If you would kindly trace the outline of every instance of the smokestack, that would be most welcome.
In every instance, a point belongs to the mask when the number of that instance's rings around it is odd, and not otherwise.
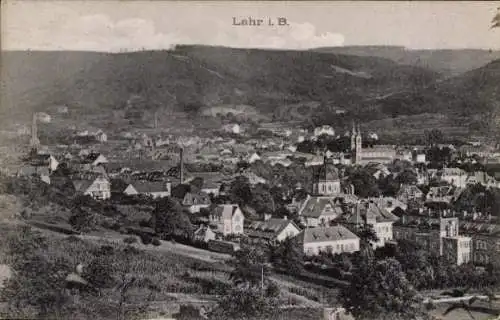
[[[181,146],[179,154],[180,156],[180,184],[182,184],[184,180],[184,166],[183,153],[183,149]]]
[[[31,146],[33,149],[37,149],[39,146],[39,142],[40,144],[37,134],[37,112],[33,113],[32,123],[31,138]]]

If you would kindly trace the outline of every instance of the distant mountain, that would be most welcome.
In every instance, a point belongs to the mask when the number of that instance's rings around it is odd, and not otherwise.
[[[275,110],[290,104],[318,102],[331,107],[353,110],[362,106],[365,100],[407,90],[414,91],[426,87],[442,77],[439,73],[424,68],[397,64],[389,59],[307,51],[281,51],[201,46],[179,46],[169,51],[149,51],[125,53],[51,52],[2,52],[2,62],[6,68],[3,72],[2,90],[7,93],[2,101],[2,108],[23,112],[34,110],[44,110],[54,104],[64,104],[85,113],[93,113],[107,109],[124,110],[130,109],[197,112],[204,108],[222,105],[248,105],[265,114],[273,114]]]
[[[151,121],[153,113],[160,112],[165,117],[175,114],[195,116],[212,116],[225,113],[248,114],[255,119],[272,119],[284,121],[313,119],[314,124],[328,123],[338,125],[353,118],[366,123],[371,122],[385,127],[389,124],[403,129],[410,128],[417,133],[430,124],[449,128],[450,132],[464,130],[486,131],[500,126],[499,118],[500,60],[488,61],[485,65],[450,77],[421,66],[399,63],[387,58],[312,51],[269,50],[200,46],[179,46],[170,51],[148,51],[124,53],[58,52],[2,52],[2,101],[0,118],[9,120],[17,114],[29,119],[32,110],[47,111],[55,105],[65,104],[81,121],[88,118],[102,119],[111,124],[123,119],[145,116]],[[487,54],[481,51],[462,50],[452,54],[453,59],[446,60],[443,50],[429,55],[429,61],[448,61],[455,71],[470,68],[497,53]],[[348,53],[349,48],[340,48]]]
[[[313,51],[340,54],[362,56],[380,57],[389,59],[400,64],[423,67],[431,69],[449,76],[457,75],[480,67],[492,61],[500,58],[500,50],[465,49],[433,50],[415,50],[397,46],[345,46],[343,47],[330,47],[313,49]]]
[[[371,101],[371,105],[379,112],[383,114],[413,115],[421,113],[435,113],[447,115],[448,117],[465,120],[464,124],[475,130],[486,132],[493,129],[500,130],[500,59],[491,62],[482,67],[448,79],[437,82],[430,86],[419,90],[402,92]]]

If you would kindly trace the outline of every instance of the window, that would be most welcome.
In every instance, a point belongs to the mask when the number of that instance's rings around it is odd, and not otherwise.
[[[237,222],[240,222],[240,216],[239,215],[235,215],[234,219],[236,223]]]

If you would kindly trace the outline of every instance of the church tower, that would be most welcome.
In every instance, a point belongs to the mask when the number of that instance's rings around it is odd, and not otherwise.
[[[341,188],[339,175],[337,169],[331,161],[325,156],[323,165],[318,168],[315,173],[313,183],[313,194],[316,195],[328,196],[329,195],[335,195],[341,193]]]
[[[357,129],[355,126],[354,121],[353,124],[351,138],[351,153],[352,153],[351,157],[353,164],[359,164],[361,160],[362,148],[362,138],[361,131],[358,124]]]
[[[353,121],[352,125],[351,138],[351,142],[350,147],[351,145],[351,151],[354,152],[356,148],[356,137],[357,135],[355,125]]]

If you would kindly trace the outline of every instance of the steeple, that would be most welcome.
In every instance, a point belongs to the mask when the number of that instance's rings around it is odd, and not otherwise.
[[[355,123],[356,122],[352,121],[352,135],[356,136],[354,135],[356,135],[356,130]]]

